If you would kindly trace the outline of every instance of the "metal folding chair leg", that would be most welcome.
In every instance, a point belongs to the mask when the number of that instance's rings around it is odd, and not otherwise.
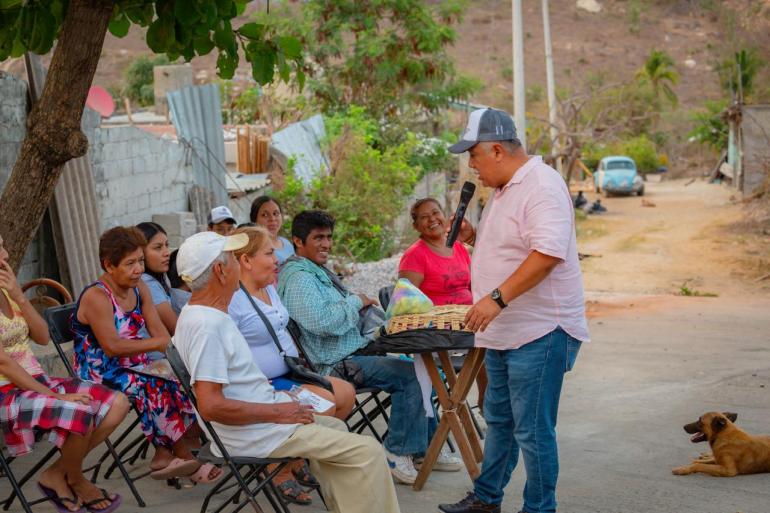
[[[30,504],[26,498],[10,467],[10,461],[6,460],[5,456],[0,453],[0,465],[1,466],[6,478],[10,481],[12,489],[12,495],[4,502],[3,509],[8,510],[11,504],[16,497],[18,497],[25,513],[33,513],[31,509]]]
[[[19,495],[23,486],[58,452],[58,448],[53,447],[20,479],[16,481],[12,473],[8,463],[14,459],[7,460],[2,456],[4,463],[5,461],[4,469],[9,478],[13,478],[12,483],[13,490],[11,494],[3,503],[3,509],[7,511],[18,496],[23,505],[26,503],[26,507],[42,502],[46,501],[47,499],[28,501],[23,495]],[[13,483],[16,483],[17,487],[13,487]]]

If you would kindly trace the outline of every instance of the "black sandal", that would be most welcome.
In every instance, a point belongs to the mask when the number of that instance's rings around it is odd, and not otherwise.
[[[315,488],[319,488],[320,484],[310,471],[309,466],[305,460],[302,465],[298,470],[291,470],[298,483],[304,486]]]
[[[307,495],[307,491],[303,489],[297,481],[293,479],[289,479],[276,485],[283,499],[287,502],[299,505],[310,505],[312,501],[311,497],[302,498],[302,494]]]

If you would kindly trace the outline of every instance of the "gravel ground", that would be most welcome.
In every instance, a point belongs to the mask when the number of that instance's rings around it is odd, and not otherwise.
[[[352,265],[353,274],[344,278],[344,283],[351,291],[363,293],[372,298],[377,298],[379,289],[385,286],[395,284],[397,277],[398,264],[402,255],[398,254],[376,262],[358,263]]]

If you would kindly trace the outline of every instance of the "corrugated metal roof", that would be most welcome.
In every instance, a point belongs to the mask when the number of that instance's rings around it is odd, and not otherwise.
[[[229,177],[228,182],[228,191],[231,193],[245,192],[246,193],[266,187],[270,182],[270,175],[267,173],[252,174],[232,173],[228,173]]]
[[[228,200],[224,143],[219,92],[218,86],[213,83],[199,86],[191,86],[167,93],[173,123],[176,127],[179,140],[193,151],[192,162],[196,184],[211,190],[217,205],[226,205]]]
[[[329,170],[330,166],[328,159],[321,149],[321,142],[325,137],[325,128],[322,115],[318,114],[301,122],[295,123],[280,131],[273,134],[271,144],[273,148],[278,150],[288,158],[294,158],[295,163],[294,170],[297,177],[307,184],[320,172],[325,172]]]

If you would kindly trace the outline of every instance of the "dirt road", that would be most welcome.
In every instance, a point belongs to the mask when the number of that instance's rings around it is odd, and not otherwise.
[[[733,231],[730,227],[744,216],[743,205],[730,200],[733,193],[728,187],[699,181],[686,185],[688,181],[676,180],[662,183],[646,183],[646,196],[601,198],[609,211],[580,222],[578,227],[579,252],[594,255],[582,261],[588,300],[605,299],[619,295],[628,296],[681,294],[684,287],[693,293],[717,294],[722,297],[770,296],[770,280],[755,282],[766,261],[765,244],[770,245],[770,237],[758,238]],[[643,206],[643,200],[656,206]]]

